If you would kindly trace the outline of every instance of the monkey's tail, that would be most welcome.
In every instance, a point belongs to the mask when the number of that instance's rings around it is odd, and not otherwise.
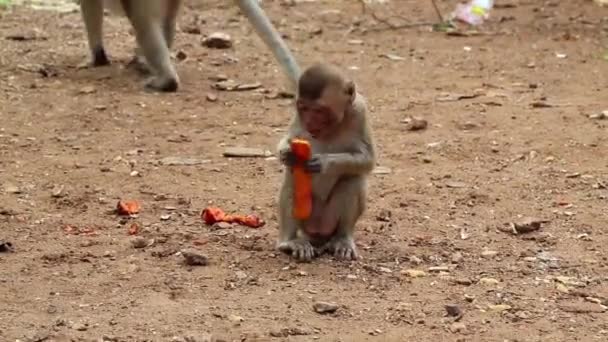
[[[292,53],[282,38],[276,30],[261,7],[259,5],[257,0],[235,0],[240,9],[249,20],[252,25],[259,35],[271,50],[275,58],[281,66],[294,87],[296,89],[300,73],[300,69]]]

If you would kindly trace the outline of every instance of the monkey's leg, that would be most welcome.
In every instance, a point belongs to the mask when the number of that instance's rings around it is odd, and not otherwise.
[[[159,17],[151,14],[148,8],[148,1],[130,1],[122,0],[123,7],[134,28],[138,44],[142,51],[147,63],[151,67],[155,74],[152,79],[146,85],[147,88],[158,91],[173,92],[177,90],[179,85],[179,78],[171,62],[169,50],[165,41]]]
[[[282,252],[290,255],[299,261],[305,262],[309,262],[316,254],[315,250],[310,241],[306,236],[298,237],[298,233],[301,229],[301,223],[292,217],[293,199],[293,181],[289,175],[286,175],[280,191],[279,200],[279,236],[277,245],[277,249]]]
[[[176,26],[177,18],[180,6],[181,6],[182,0],[169,0],[167,3],[167,7],[165,13],[163,21],[163,32],[168,49],[171,50],[173,45],[176,32]]]
[[[102,32],[103,22],[103,13],[104,9],[102,0],[81,0],[80,2],[81,12],[87,33],[89,48],[91,52],[92,60],[92,66],[98,66],[109,65],[110,63],[103,45],[103,36]]]
[[[335,233],[324,249],[334,254],[337,259],[354,260],[358,258],[358,253],[353,238],[356,223],[364,211],[366,206],[366,182],[364,178],[359,176],[351,176],[341,180],[337,183],[332,191],[332,195],[324,211],[319,230],[324,233],[332,232],[335,228]]]
[[[176,32],[177,15],[182,1],[180,0],[168,0],[166,3],[166,7],[164,10],[163,23],[162,21],[163,29],[163,33],[168,49],[171,50],[174,40]],[[139,46],[135,49],[133,58],[129,61],[128,66],[140,73],[144,75],[148,75],[152,74],[140,47]]]

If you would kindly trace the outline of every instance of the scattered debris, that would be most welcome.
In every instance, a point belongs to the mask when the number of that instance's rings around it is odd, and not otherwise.
[[[428,126],[428,121],[424,119],[412,117],[411,118],[407,118],[402,121],[403,122],[407,124],[406,126],[406,130],[411,131],[416,131],[425,130]]]
[[[565,312],[574,313],[601,313],[606,312],[607,308],[606,306],[588,302],[576,301],[578,302],[574,302],[562,303],[558,305],[561,310]]]
[[[604,111],[595,114],[591,114],[588,116],[590,119],[597,120],[604,120],[608,119],[608,110],[604,110]]]
[[[248,83],[237,83],[236,81],[228,79],[230,80],[225,80],[217,82],[212,84],[212,88],[219,91],[246,91],[258,89],[262,87],[262,85],[260,82]]]
[[[130,225],[130,226],[128,230],[128,235],[136,235],[138,234],[140,230],[140,226],[138,223],[134,222]]]
[[[314,311],[320,314],[322,314],[333,313],[337,311],[339,307],[338,304],[327,302],[314,302],[313,307]]]
[[[203,164],[210,162],[210,160],[206,159],[201,159],[181,157],[167,157],[163,158],[158,161],[161,165],[172,166],[191,166]]]
[[[405,58],[394,54],[382,54],[379,56],[384,57],[392,61],[401,61],[405,60]]]
[[[517,222],[511,222],[506,225],[506,227],[500,227],[499,230],[506,232],[510,232],[514,234],[514,235],[528,233],[541,229],[542,224],[550,222],[549,220],[532,217],[526,217]]]
[[[187,250],[183,250],[185,251],[181,251],[181,254],[184,258],[184,263],[189,266],[204,266],[208,265],[208,257],[198,253],[198,252]]]
[[[401,271],[401,273],[408,276],[412,278],[417,278],[424,277],[427,275],[426,272],[425,272],[421,270],[412,269],[409,269]]]
[[[94,228],[86,226],[82,228],[79,228],[72,225],[67,224],[63,226],[63,230],[66,234],[73,235],[75,235],[96,236],[97,234],[96,230]]]
[[[140,211],[140,204],[136,201],[122,201],[122,200],[118,202],[116,207],[116,211],[118,215],[130,216],[138,214]]]
[[[149,240],[145,238],[141,237],[137,237],[130,241],[133,248],[138,249],[144,248],[149,246],[153,244],[154,241],[153,240]]]
[[[439,102],[452,102],[461,100],[466,99],[472,99],[483,95],[484,94],[480,92],[476,92],[474,93],[469,94],[449,93],[442,93],[435,99]]]
[[[222,155],[225,157],[250,158],[266,158],[271,156],[274,154],[270,151],[257,148],[239,147],[230,147],[226,148]]]
[[[261,227],[265,225],[265,221],[256,215],[227,215],[222,209],[214,207],[208,207],[202,210],[201,215],[202,220],[208,225],[212,225],[218,222],[235,223],[253,228],[257,228]]]
[[[444,306],[446,310],[447,315],[451,317],[455,317],[457,321],[458,320],[463,317],[463,312],[461,308],[457,305],[453,304],[448,304]]]
[[[219,49],[227,49],[232,47],[233,45],[232,39],[230,35],[222,32],[213,32],[208,37],[204,38],[202,42],[203,46],[210,48]]]
[[[392,170],[390,168],[382,166],[377,166],[372,170],[372,174],[379,175],[384,175],[391,174],[392,172]]]

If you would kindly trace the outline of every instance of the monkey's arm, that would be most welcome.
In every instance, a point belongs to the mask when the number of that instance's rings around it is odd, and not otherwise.
[[[357,152],[343,153],[335,153],[321,154],[319,157],[321,165],[321,173],[347,175],[356,175],[367,174],[371,172],[375,165],[375,155],[373,145],[368,143],[360,142],[359,150]]]

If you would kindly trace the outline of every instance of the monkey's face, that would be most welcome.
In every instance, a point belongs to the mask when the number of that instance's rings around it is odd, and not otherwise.
[[[323,140],[330,138],[337,128],[340,123],[342,117],[342,113],[336,113],[331,107],[317,101],[313,101],[302,99],[298,99],[296,103],[298,115],[299,115],[300,121],[306,130],[314,139]]]

